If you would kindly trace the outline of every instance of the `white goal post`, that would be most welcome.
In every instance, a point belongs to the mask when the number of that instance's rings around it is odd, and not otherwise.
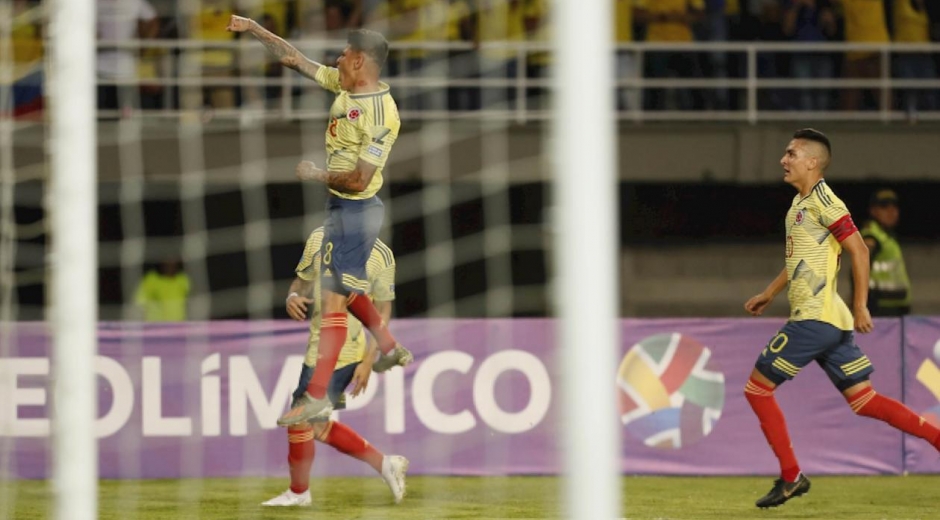
[[[45,201],[51,218],[51,289],[47,294],[47,320],[53,333],[53,415],[52,428],[54,461],[55,519],[81,520],[97,518],[98,459],[94,425],[97,406],[94,363],[96,350],[97,294],[97,221],[95,89],[95,0],[51,0],[51,58],[49,62],[49,112],[50,132],[48,144],[51,167],[51,192]]]
[[[562,397],[566,483],[566,514],[571,519],[609,519],[620,517],[619,450],[613,371],[605,378],[605,370],[616,366],[618,300],[616,263],[618,248],[616,193],[615,111],[614,104],[612,3],[606,0],[581,1],[555,0],[552,6],[554,19],[555,104],[552,125],[555,213],[557,277],[553,285],[561,324],[557,348],[561,350],[564,383]]]

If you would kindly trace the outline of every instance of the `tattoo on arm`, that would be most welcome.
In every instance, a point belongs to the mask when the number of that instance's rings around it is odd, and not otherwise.
[[[298,50],[288,42],[267,30],[256,22],[252,21],[250,25],[249,32],[264,45],[266,49],[274,55],[285,66],[294,70],[311,79],[315,79],[316,74],[321,64],[308,59]]]
[[[364,191],[369,185],[378,167],[367,162],[360,160],[353,171],[337,171],[317,169],[311,161],[302,161],[298,166],[298,177],[305,180],[313,180],[324,183],[330,188],[338,192],[354,194]]]
[[[356,170],[345,172],[327,171],[323,171],[322,182],[332,189],[344,193],[358,193],[364,190],[368,185],[369,179],[365,179],[362,171],[357,168]]]

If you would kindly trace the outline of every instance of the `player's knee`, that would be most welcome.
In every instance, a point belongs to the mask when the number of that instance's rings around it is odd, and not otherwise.
[[[756,400],[764,399],[773,397],[775,389],[780,384],[776,381],[780,378],[774,374],[770,374],[775,377],[767,376],[758,365],[757,373],[765,377],[758,377],[755,373],[750,376],[743,390],[746,400],[753,405]]]
[[[866,405],[875,398],[877,394],[867,379],[848,381],[839,386],[847,403],[855,414],[863,416],[872,416],[872,410]]]
[[[743,393],[745,398],[748,402],[753,404],[757,400],[764,399],[769,397],[773,397],[774,394],[773,389],[759,389],[749,385],[744,387]]]
[[[855,399],[862,397],[870,393],[874,393],[874,389],[869,379],[868,375],[863,375],[858,377],[841,381],[836,384],[837,389],[842,393],[847,402],[851,403]]]
[[[332,421],[326,422],[319,422],[311,423],[313,428],[314,438],[322,442],[324,441],[329,431]]]
[[[305,433],[310,432],[312,428],[309,424],[302,424],[298,425],[288,426],[288,434],[290,435],[301,434]]]
[[[751,381],[749,380],[746,385],[742,388],[742,391],[745,397],[745,398],[750,399],[753,394],[754,396]]]
[[[774,370],[772,363],[760,361],[755,366],[755,372],[761,376],[764,376],[762,381],[760,377],[756,377],[753,373],[749,379],[748,385],[752,384],[751,381],[763,387],[770,387],[771,391],[786,382],[788,378]]]

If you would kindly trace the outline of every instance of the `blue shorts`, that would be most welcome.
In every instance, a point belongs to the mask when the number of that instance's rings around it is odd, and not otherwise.
[[[813,320],[790,321],[773,337],[759,356],[755,366],[760,373],[778,385],[794,377],[805,366],[814,360],[821,366],[833,383],[841,390],[867,379],[874,369],[870,361],[854,342],[854,332],[844,331],[830,324]]]
[[[359,363],[355,362],[335,370],[331,377],[327,390],[327,394],[330,400],[333,404],[334,410],[341,410],[346,407],[345,396],[344,392],[353,379],[354,372]],[[293,393],[292,407],[296,405],[296,401],[304,394],[313,374],[314,368],[303,364],[301,372],[298,387]]]
[[[384,203],[376,196],[363,200],[349,200],[331,196],[328,200],[326,208],[327,217],[324,226],[324,236],[321,247],[321,272],[322,288],[344,295],[350,293],[367,294],[369,289],[366,267],[384,220]]]

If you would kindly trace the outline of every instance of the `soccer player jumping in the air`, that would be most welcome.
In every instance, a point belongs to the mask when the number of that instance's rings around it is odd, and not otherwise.
[[[397,455],[385,456],[351,428],[336,421],[297,424],[287,429],[289,446],[288,457],[291,484],[289,489],[262,504],[266,506],[307,506],[311,504],[309,488],[310,472],[315,453],[315,440],[328,444],[343,453],[367,463],[380,474],[392,492],[397,504],[405,496],[408,459]],[[321,307],[317,298],[320,288],[321,246],[324,234],[322,228],[318,228],[309,235],[286,301],[286,309],[291,318],[298,321],[307,321],[308,305],[312,307],[308,345],[298,387],[293,396],[295,401],[304,394],[318,359],[321,324]],[[328,396],[336,409],[345,408],[345,389],[352,383],[352,395],[358,395],[368,385],[376,352],[374,341],[367,342],[361,324],[353,318],[349,322],[349,328],[337,365],[329,383]],[[376,240],[367,265],[367,277],[370,284],[369,294],[362,297],[374,297],[379,312],[386,321],[390,320],[394,293],[395,261],[391,250],[380,240]]]
[[[762,431],[779,461],[781,474],[770,491],[755,503],[760,508],[775,507],[810,490],[810,481],[801,471],[792,447],[784,417],[774,397],[775,388],[793,377],[811,361],[817,361],[856,414],[881,420],[902,431],[924,439],[940,450],[940,431],[901,403],[877,393],[869,380],[873,365],[855,343],[853,330],[868,334],[874,327],[866,305],[869,282],[869,252],[845,205],[826,184],[823,175],[831,160],[831,147],[828,137],[815,129],[802,129],[794,134],[780,162],[784,170],[784,180],[798,191],[786,216],[786,266],[764,291],[748,300],[744,306],[749,314],[759,316],[776,295],[786,288],[791,309],[789,321],[770,341],[759,356],[745,389],[745,396],[759,419]],[[836,291],[840,254],[844,248],[850,253],[855,291],[851,313]]]
[[[379,373],[398,365],[405,366],[413,360],[412,354],[395,340],[373,304],[364,294],[367,290],[366,264],[384,220],[384,205],[376,194],[383,184],[382,171],[400,128],[398,109],[387,84],[378,80],[388,53],[388,43],[380,33],[362,29],[349,31],[347,45],[334,67],[327,67],[306,58],[297,49],[250,19],[233,15],[227,30],[251,33],[286,66],[315,81],[323,88],[336,94],[326,134],[327,167],[321,170],[311,161],[301,161],[296,170],[297,178],[321,182],[329,186],[329,195],[322,250],[322,294],[323,322],[318,360],[306,392],[296,401],[296,405],[277,421],[282,426],[328,420],[333,407],[327,395],[327,388],[347,333],[347,311],[353,314],[375,337],[382,355],[372,368]]]

